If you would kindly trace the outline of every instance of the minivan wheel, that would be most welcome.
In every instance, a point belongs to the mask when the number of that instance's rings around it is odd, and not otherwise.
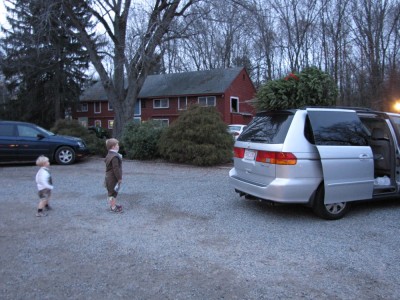
[[[63,165],[67,165],[72,164],[75,160],[75,153],[73,149],[69,147],[65,146],[58,148],[55,155],[55,159],[57,163]]]
[[[348,211],[350,207],[349,202],[341,202],[329,204],[324,204],[324,187],[323,182],[318,188],[315,197],[313,208],[314,213],[320,217],[324,219],[331,220],[336,220],[342,218]]]

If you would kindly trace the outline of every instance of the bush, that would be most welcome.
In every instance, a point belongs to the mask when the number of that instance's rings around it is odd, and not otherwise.
[[[171,162],[186,163],[201,166],[209,166],[229,162],[232,158],[233,138],[227,131],[227,126],[222,120],[218,111],[213,107],[206,107],[192,106],[164,131],[159,142],[159,150],[163,158]]]
[[[330,106],[335,104],[338,92],[337,87],[333,79],[327,74],[315,67],[310,67],[297,74],[290,73],[287,77],[277,80],[269,81],[259,89],[256,96],[257,100],[256,107],[258,111],[267,110],[287,109],[298,108],[305,106]]]
[[[76,120],[71,120],[59,119],[54,125],[51,129],[51,131],[57,134],[78,137],[82,138],[86,144],[90,152],[97,155],[104,156],[108,153],[107,152],[105,144],[105,140],[97,138],[96,135],[90,133],[87,128],[83,126]]]
[[[132,122],[126,125],[123,131],[122,138],[121,140],[124,145],[126,156],[130,159],[136,159],[145,160],[154,159],[160,157],[157,145],[162,132],[162,129],[157,123],[150,121],[139,124]]]

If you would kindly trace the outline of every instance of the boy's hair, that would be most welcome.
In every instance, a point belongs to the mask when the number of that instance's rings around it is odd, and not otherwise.
[[[41,167],[45,165],[48,161],[49,163],[49,158],[45,156],[42,155],[38,157],[36,161],[36,165]]]
[[[107,139],[106,142],[106,146],[107,150],[109,150],[116,145],[120,143],[119,142],[117,139],[113,138],[109,139]]]

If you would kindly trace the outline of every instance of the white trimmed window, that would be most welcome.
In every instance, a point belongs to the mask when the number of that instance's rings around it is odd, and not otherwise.
[[[98,114],[101,113],[101,102],[94,102],[94,113]]]
[[[179,97],[178,100],[178,110],[187,110],[187,97]]]
[[[214,96],[209,96],[207,97],[198,97],[198,104],[201,106],[216,106],[216,97]]]
[[[79,116],[78,121],[82,126],[87,127],[88,127],[88,117],[80,117]]]
[[[108,120],[108,129],[113,129],[113,124],[114,120]]]
[[[231,97],[230,102],[231,100],[231,107],[230,111],[233,113],[235,113],[239,112],[239,99],[235,97]]]
[[[168,127],[169,125],[169,119],[153,119],[153,121],[161,127]]]
[[[159,109],[160,108],[169,108],[169,99],[167,98],[163,98],[165,99],[154,99],[153,102],[153,108]]]
[[[80,103],[82,104],[78,105],[77,112],[87,112],[88,110],[88,103]]]
[[[97,127],[101,127],[101,120],[95,120],[94,123],[95,126]]]
[[[108,111],[113,111],[113,107],[111,103],[109,101],[108,103]]]

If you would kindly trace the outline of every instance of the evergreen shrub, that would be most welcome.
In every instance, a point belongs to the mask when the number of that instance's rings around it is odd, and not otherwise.
[[[153,121],[148,121],[138,124],[140,123],[131,122],[126,125],[123,131],[121,140],[124,145],[124,147],[127,158],[131,159],[148,160],[152,159],[159,158],[158,147],[157,145],[163,130],[159,125],[159,124]]]
[[[208,107],[192,106],[186,112],[182,113],[174,123],[163,132],[159,142],[159,150],[163,158],[171,162],[184,163],[200,166],[211,166],[229,162],[232,158],[233,141],[232,137],[227,131],[227,126],[223,121],[220,114],[215,107]]]

